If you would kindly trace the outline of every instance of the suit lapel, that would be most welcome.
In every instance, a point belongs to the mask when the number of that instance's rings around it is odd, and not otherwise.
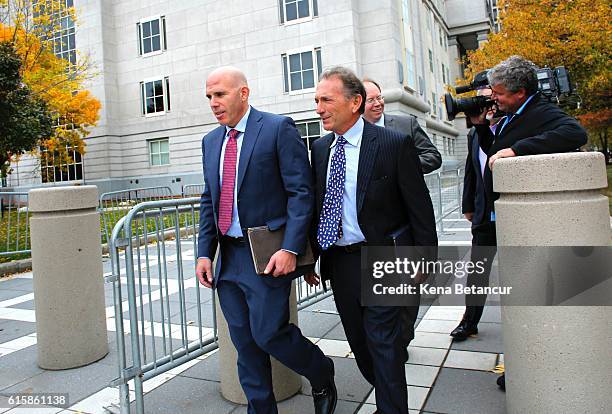
[[[237,194],[239,193],[251,155],[263,124],[262,121],[262,117],[261,113],[253,108],[251,108],[245,132],[243,136],[243,140],[241,148],[238,170]]]
[[[208,168],[209,183],[212,185],[211,192],[211,196],[214,202],[214,205],[218,205],[220,190],[220,185],[221,185],[219,177],[220,165],[220,159],[222,147],[226,132],[226,127],[219,128],[219,133],[212,137],[210,146],[212,150],[208,156],[206,168]]]
[[[373,125],[366,122],[365,121],[359,157],[359,161],[357,177],[357,211],[358,215],[363,206],[365,195],[377,155],[378,148],[376,129]]]
[[[316,178],[317,180],[316,186],[321,190],[320,193],[324,194],[326,190],[327,174],[327,166],[328,166],[331,149],[332,144],[334,139],[334,134],[330,133],[322,138],[324,145],[324,151],[320,152],[315,160],[316,164],[316,169],[320,172]]]
[[[474,164],[476,165],[477,175],[476,179],[481,182],[483,182],[483,177],[481,172],[480,155],[481,148],[479,142],[478,137],[476,134],[473,138],[472,143],[472,154],[474,154],[472,158]]]

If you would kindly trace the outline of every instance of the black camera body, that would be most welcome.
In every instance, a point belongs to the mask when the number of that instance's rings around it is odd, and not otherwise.
[[[558,100],[559,96],[571,94],[573,90],[570,80],[568,71],[562,65],[553,69],[546,67],[537,70],[538,88],[540,93],[545,97],[552,101],[554,99]],[[476,116],[483,112],[486,108],[490,108],[494,105],[494,101],[484,96],[479,96],[463,98],[454,98],[451,93],[444,94],[444,99],[448,120],[453,121],[458,113],[463,113],[467,116]],[[455,89],[456,94],[461,94],[479,89],[490,88],[487,77],[488,69],[475,75],[473,81],[468,85],[464,86],[460,86]]]

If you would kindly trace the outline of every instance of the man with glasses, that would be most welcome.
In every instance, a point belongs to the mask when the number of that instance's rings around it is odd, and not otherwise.
[[[390,115],[384,113],[384,100],[379,84],[373,80],[366,78],[363,81],[366,92],[365,111],[362,117],[369,122],[382,127],[393,129],[412,138],[416,148],[423,174],[429,173],[439,168],[442,163],[441,155],[435,146],[430,140],[426,133],[422,130],[414,116],[398,115]]]

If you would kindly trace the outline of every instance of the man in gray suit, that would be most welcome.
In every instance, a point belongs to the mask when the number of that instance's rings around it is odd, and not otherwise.
[[[384,98],[381,94],[381,89],[377,82],[367,78],[363,82],[366,92],[366,103],[363,118],[376,125],[393,129],[412,138],[414,142],[420,162],[423,174],[429,173],[437,169],[441,166],[442,161],[440,153],[432,143],[427,135],[420,127],[415,117],[403,115],[390,115],[384,113]]]

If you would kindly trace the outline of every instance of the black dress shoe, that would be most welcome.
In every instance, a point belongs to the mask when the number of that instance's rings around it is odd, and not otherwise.
[[[497,378],[497,384],[500,388],[501,390],[505,391],[505,374],[502,374],[501,376]]]
[[[330,414],[334,413],[337,403],[337,391],[334,380],[334,374],[335,376],[333,361],[328,358],[331,364],[331,376],[329,384],[325,388],[319,389],[312,389],[312,393],[314,402],[315,410],[315,414]]]
[[[466,340],[469,336],[474,335],[478,333],[478,328],[464,321],[462,321],[450,334],[455,341],[461,341]]]

